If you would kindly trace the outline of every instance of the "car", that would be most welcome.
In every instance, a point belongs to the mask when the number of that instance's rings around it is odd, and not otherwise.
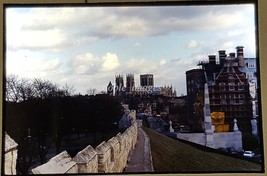
[[[244,157],[249,157],[250,158],[254,157],[255,153],[254,153],[251,151],[245,151],[243,154]]]
[[[185,125],[180,125],[179,128],[179,132],[182,133],[189,133],[190,131],[190,127],[189,127]]]

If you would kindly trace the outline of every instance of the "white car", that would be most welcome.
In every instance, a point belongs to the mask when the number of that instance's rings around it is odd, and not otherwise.
[[[250,158],[254,156],[256,154],[251,151],[245,151],[243,154],[244,157],[250,157]]]

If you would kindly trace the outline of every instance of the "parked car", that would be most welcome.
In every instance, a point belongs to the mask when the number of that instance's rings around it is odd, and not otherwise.
[[[190,127],[185,125],[180,125],[179,128],[179,132],[182,133],[189,133],[190,131]]]
[[[255,153],[254,153],[251,151],[245,151],[243,154],[244,157],[249,157],[250,158],[254,157]]]

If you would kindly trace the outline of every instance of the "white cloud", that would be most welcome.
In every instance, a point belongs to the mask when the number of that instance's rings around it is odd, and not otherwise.
[[[25,30],[23,26],[27,24],[29,22],[36,22],[33,20],[31,21],[31,18],[35,17],[35,14],[21,14],[17,12],[13,9],[9,10],[8,8],[7,13],[7,47],[10,49],[18,50],[21,49],[32,49],[30,50],[39,49],[49,49],[56,50],[59,46],[64,45],[67,43],[66,37],[62,31],[57,28],[38,29],[38,30],[29,29]],[[46,19],[49,20],[49,18]]]
[[[198,47],[198,44],[196,40],[192,40],[188,43],[187,48],[190,49],[194,49]]]
[[[120,18],[120,19],[113,22],[109,31],[110,31],[110,34],[113,35],[122,37],[126,37],[131,36],[131,37],[138,36],[142,36],[146,35],[149,31],[143,19],[135,18],[126,18],[118,17],[116,18]]]
[[[138,80],[139,74],[154,73],[158,85],[175,83],[178,92],[184,90],[185,71],[196,66],[197,61],[202,60],[210,53],[216,53],[221,49],[225,49],[228,53],[234,51],[237,45],[243,45],[246,53],[251,57],[255,56],[255,28],[251,27],[253,23],[253,6],[213,6],[208,8],[204,6],[182,7],[175,6],[171,7],[111,7],[47,8],[35,8],[23,13],[13,8],[7,8],[7,72],[16,73],[20,75],[39,76],[61,82],[69,82],[74,84],[78,92],[93,87],[100,91],[104,89],[108,81],[114,81],[114,73],[134,73]],[[167,56],[154,54],[162,50]],[[191,50],[184,50],[186,46],[190,49],[195,49],[193,54]],[[156,42],[157,34],[162,40]],[[70,60],[68,64],[64,65],[65,60]],[[161,44],[166,43],[171,45]]]
[[[104,56],[103,57],[103,61],[105,62],[103,62],[101,70],[104,71],[110,71],[115,69],[119,66],[120,66],[119,60],[116,54],[108,53]]]
[[[43,62],[40,66],[40,70],[43,71],[51,71],[57,69],[61,66],[61,64],[58,58],[54,59],[52,59],[43,61]]]
[[[99,68],[99,59],[92,54],[90,53],[84,53],[86,54],[81,54],[76,56],[76,57],[71,60],[70,66],[72,67],[76,74],[85,74],[89,73],[94,74]]]
[[[165,59],[161,59],[160,61],[160,65],[165,65],[166,64],[166,60]]]

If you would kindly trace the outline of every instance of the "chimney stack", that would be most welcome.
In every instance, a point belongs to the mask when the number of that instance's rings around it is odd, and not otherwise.
[[[235,53],[229,53],[229,56],[232,58],[230,59],[235,59]]]
[[[208,56],[209,58],[209,64],[211,64],[215,65],[216,63],[216,55],[210,55]]]
[[[225,50],[220,50],[218,51],[219,55],[220,66],[223,67],[225,62],[225,58],[227,57],[226,52]]]
[[[236,49],[237,58],[239,66],[241,67],[245,67],[244,54],[243,48],[245,47],[241,46],[237,46]]]

